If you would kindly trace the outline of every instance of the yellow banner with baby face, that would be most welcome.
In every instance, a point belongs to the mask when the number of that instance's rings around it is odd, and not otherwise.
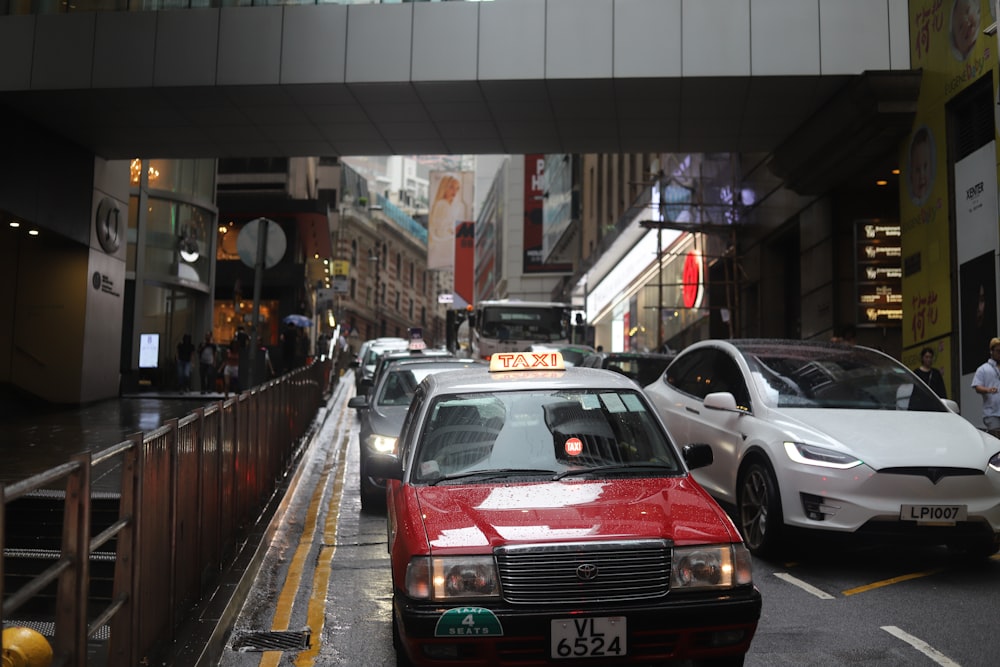
[[[983,34],[983,28],[995,21],[995,8],[991,0],[912,0],[910,4],[911,66],[924,71],[921,99],[938,103],[952,97],[992,68],[995,57],[995,38]]]
[[[911,135],[909,142],[903,146],[900,162],[903,166],[900,187],[901,238],[903,265],[902,289],[903,293],[903,348],[949,333],[952,329],[951,315],[949,194],[946,158],[944,154],[944,107],[933,113],[925,113]]]
[[[900,217],[902,237],[904,315],[903,328],[903,348],[907,349],[938,338],[959,333],[952,319],[953,277],[950,214],[953,195],[949,188],[945,107],[947,102],[985,74],[995,69],[996,39],[983,34],[983,28],[995,21],[993,0],[910,0],[911,66],[924,70],[915,121],[910,134],[900,148]]]

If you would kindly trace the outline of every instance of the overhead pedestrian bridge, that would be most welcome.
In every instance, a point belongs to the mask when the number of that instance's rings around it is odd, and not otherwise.
[[[320,4],[143,11],[86,11],[86,1],[71,13],[0,16],[0,103],[107,159],[134,158],[606,152],[774,152],[778,169],[792,174],[803,160],[820,169],[831,160],[839,171],[880,153],[910,129],[920,75],[910,70],[908,9],[906,0],[497,0],[490,2],[420,2],[389,4]]]

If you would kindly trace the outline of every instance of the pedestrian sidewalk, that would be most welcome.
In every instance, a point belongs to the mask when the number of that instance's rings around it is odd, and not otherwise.
[[[55,406],[41,402],[12,398],[3,401],[0,410],[0,456],[5,463],[0,468],[0,482],[15,482],[65,463],[73,456],[84,451],[99,451],[125,440],[129,434],[154,430],[170,419],[182,417],[197,408],[222,399],[222,394],[159,392],[118,397],[83,406]]]

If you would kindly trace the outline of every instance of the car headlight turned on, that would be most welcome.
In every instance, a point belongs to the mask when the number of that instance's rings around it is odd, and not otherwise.
[[[741,542],[737,544],[703,545],[691,547],[674,547],[671,569],[671,590],[723,589],[752,584],[751,556],[749,552]]]
[[[367,437],[367,444],[370,450],[379,453],[392,453],[395,447],[397,438],[377,434],[373,434]]]
[[[789,442],[785,441],[784,445],[786,453],[792,461],[803,464],[838,469],[847,469],[862,465],[862,461],[851,455],[831,449],[803,443]]]
[[[406,578],[406,592],[413,599],[444,600],[493,597],[499,599],[500,591],[499,582],[493,556],[430,557],[421,556],[412,558],[407,567]]]

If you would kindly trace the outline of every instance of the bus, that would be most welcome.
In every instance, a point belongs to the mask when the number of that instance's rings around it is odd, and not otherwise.
[[[475,305],[470,340],[470,351],[473,358],[488,359],[495,352],[528,351],[532,345],[543,344],[555,347],[569,344],[571,327],[571,308],[569,304],[554,302],[504,300],[485,300]]]

